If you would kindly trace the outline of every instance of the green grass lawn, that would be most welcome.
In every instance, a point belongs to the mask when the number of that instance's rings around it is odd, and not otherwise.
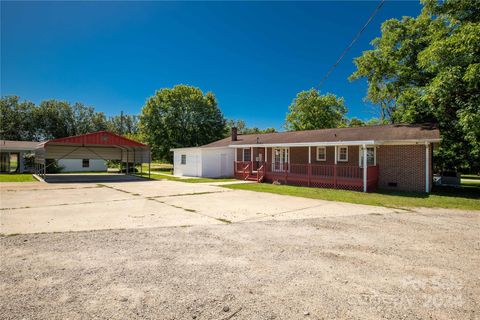
[[[156,180],[163,180],[176,181],[188,183],[196,183],[217,182],[229,182],[236,181],[236,179],[228,178],[181,178],[166,174],[156,172],[152,172],[150,178]],[[143,176],[148,176],[148,173],[142,173]]]
[[[150,166],[150,170],[152,172],[160,172],[169,174],[173,174],[173,165],[168,163],[154,162],[152,162]],[[148,171],[149,169],[149,168],[148,164],[142,164],[142,170],[144,171]],[[140,169],[138,166],[137,169]]]
[[[462,174],[461,177],[463,179],[471,179],[480,180],[480,176],[479,175],[467,174]]]
[[[264,192],[309,198],[344,202],[379,206],[404,208],[409,207],[428,207],[453,208],[471,210],[480,210],[480,186],[472,185],[465,185],[461,188],[441,187],[437,187],[429,194],[392,192],[366,193],[333,189],[313,188],[279,185],[275,185],[267,183],[259,184],[240,184],[224,185],[223,187],[232,189]]]
[[[480,188],[480,180],[472,181],[466,181],[462,179],[461,182],[462,186],[476,186]]]
[[[0,174],[0,182],[37,182],[37,180],[31,175],[33,174]]]

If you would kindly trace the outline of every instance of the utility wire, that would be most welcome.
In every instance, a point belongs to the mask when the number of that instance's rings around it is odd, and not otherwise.
[[[354,44],[358,39],[370,23],[383,5],[385,1],[386,0],[381,0],[379,4],[369,18],[365,24],[359,31],[348,46],[345,49],[333,66],[332,66],[324,77],[321,81],[316,87],[317,90],[321,89],[320,88],[333,71],[341,61]]]

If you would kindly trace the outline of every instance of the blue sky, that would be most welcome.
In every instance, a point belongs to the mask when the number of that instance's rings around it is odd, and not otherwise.
[[[212,91],[216,96],[220,107],[227,118],[244,119],[249,126],[281,128],[289,105],[298,92],[316,86],[376,7],[378,1],[329,2],[65,2],[1,2],[1,96],[14,95],[36,102],[51,98],[82,102],[110,115],[118,114],[122,110],[127,113],[138,114],[145,101],[158,89],[183,84],[197,86],[205,92]],[[387,1],[368,28],[323,86],[322,92],[331,92],[344,97],[349,111],[348,115],[366,119],[375,116],[374,107],[363,102],[366,91],[366,81],[349,82],[347,78],[355,69],[352,59],[371,47],[369,42],[380,33],[380,25],[385,19],[419,15],[421,4],[413,1]]]

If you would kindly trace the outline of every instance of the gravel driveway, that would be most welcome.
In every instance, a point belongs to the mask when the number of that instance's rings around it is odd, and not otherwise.
[[[183,196],[177,194],[183,187],[168,182],[169,188],[154,191],[151,186],[138,182],[136,187],[113,185],[87,189],[84,185],[78,188],[98,192],[99,203],[131,203],[142,201],[161,204],[202,220],[188,225],[158,225],[154,228],[134,225],[124,229],[91,228],[85,231],[49,233],[28,233],[1,237],[0,302],[0,319],[328,319],[336,318],[355,319],[389,318],[394,319],[479,319],[480,278],[477,273],[480,262],[480,212],[422,209],[409,211],[323,202],[310,203],[305,199],[277,196],[281,198],[263,198],[265,194],[235,193],[239,191],[199,191],[203,186],[186,185]],[[89,206],[79,203],[66,205],[44,198],[36,207],[2,210],[2,224],[6,215],[15,215],[17,210],[32,209],[20,215],[28,220],[37,212],[57,210],[50,216],[66,223],[61,216],[76,215],[70,206]],[[245,201],[231,202],[231,208],[218,208],[219,196],[233,200],[235,195],[243,197]],[[61,189],[49,189],[52,193],[72,196],[66,200],[79,199],[66,191],[80,192],[76,185],[69,189],[62,185]],[[268,200],[263,206],[249,211],[249,203]],[[14,204],[16,191],[9,190],[9,205]],[[2,189],[2,206],[8,192]],[[188,188],[198,188],[193,194],[187,195]],[[39,188],[26,186],[32,193]],[[283,198],[284,207],[278,203]]]

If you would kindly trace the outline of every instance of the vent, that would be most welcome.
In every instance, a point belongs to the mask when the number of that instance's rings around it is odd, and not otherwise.
[[[388,185],[390,187],[397,187],[397,182],[389,182]]]

